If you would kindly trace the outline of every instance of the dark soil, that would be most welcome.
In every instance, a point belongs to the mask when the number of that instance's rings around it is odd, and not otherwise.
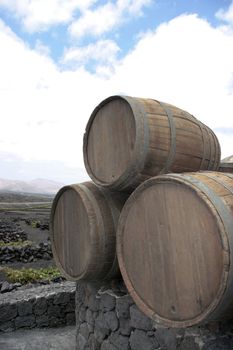
[[[0,210],[0,222],[5,222],[13,227],[17,226],[19,230],[23,230],[27,235],[27,239],[38,245],[41,242],[47,242],[49,238],[49,231],[48,227],[49,225],[50,209],[34,209],[27,208],[27,210],[16,209],[12,209],[7,211]],[[48,198],[52,201],[52,197],[46,196],[12,194],[8,195],[0,193],[0,204],[7,201],[10,203],[26,203],[40,202],[43,200],[48,202]],[[0,265],[0,281],[7,280],[7,279],[2,270],[5,266],[17,269],[26,268],[38,268],[51,266],[55,265],[53,260],[48,260],[38,259],[37,261],[28,263],[19,262],[9,263],[5,265]]]

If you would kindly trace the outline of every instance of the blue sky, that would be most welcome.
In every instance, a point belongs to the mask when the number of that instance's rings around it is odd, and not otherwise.
[[[145,31],[152,30],[162,23],[169,21],[174,18],[183,14],[189,14],[193,13],[197,14],[202,18],[207,19],[213,26],[217,26],[221,21],[215,14],[221,9],[225,12],[231,4],[231,0],[195,0],[191,1],[183,0],[174,1],[170,0],[157,0],[152,1],[144,1],[145,6],[142,6],[142,13],[138,16],[130,16],[118,27],[109,32],[103,34],[101,37],[115,40],[121,50],[117,55],[122,58],[135,44],[140,33]],[[45,28],[39,27],[35,30],[31,31],[27,31],[24,25],[15,12],[15,10],[11,10],[10,6],[2,5],[0,0],[0,18],[21,38],[33,49],[37,46],[38,42],[46,46],[50,49],[50,56],[59,64],[65,48],[77,45],[83,47],[96,41],[91,34],[78,39],[70,37],[68,30],[70,21],[63,23],[58,23],[49,25]],[[107,3],[106,1],[95,1],[90,8],[95,10]],[[77,19],[82,15],[78,9],[71,14]],[[2,1],[2,4],[7,3],[7,1]],[[112,1],[113,5],[117,1]],[[46,12],[46,4],[44,10]]]
[[[124,93],[133,96],[150,97],[168,102],[185,109],[214,129],[221,143],[223,158],[233,153],[233,2],[229,0],[196,0],[192,1],[132,0],[99,1],[93,0],[0,0],[0,97],[1,101],[0,110],[2,123],[0,134],[0,177],[27,179],[43,177],[66,182],[81,181],[86,177],[82,157],[82,138],[86,123],[92,110],[103,99],[112,94]]]

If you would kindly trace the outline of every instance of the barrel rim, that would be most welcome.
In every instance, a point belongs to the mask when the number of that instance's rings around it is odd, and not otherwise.
[[[120,271],[118,261],[116,249],[116,239],[117,225],[118,221],[116,218],[117,216],[119,220],[120,213],[116,207],[112,198],[111,193],[112,193],[110,190],[108,191],[107,192],[105,188],[98,187],[100,191],[105,199],[108,204],[109,202],[109,207],[111,215],[112,222],[115,232],[115,249],[113,261],[111,269],[108,272],[103,280],[109,280],[113,277],[111,276],[120,275]]]
[[[124,233],[125,219],[130,209],[131,205],[144,190],[145,189],[151,187],[155,183],[169,181],[167,182],[175,181],[187,186],[196,192],[196,193],[203,201],[203,197],[205,197],[205,202],[213,215],[216,219],[216,222],[220,236],[221,241],[224,248],[222,253],[224,262],[224,254],[226,254],[225,250],[229,251],[229,244],[221,217],[218,212],[210,203],[212,204],[211,200],[202,192],[200,193],[198,188],[190,181],[185,178],[185,173],[181,174],[171,173],[150,178],[143,183],[134,191],[126,202],[121,213],[118,224],[117,237],[117,242],[116,246],[119,265],[122,276],[125,283],[130,294],[140,310],[152,319],[157,323],[163,325],[161,326],[176,328],[183,328],[207,322],[209,321],[208,317],[216,310],[225,293],[226,288],[229,275],[229,266],[223,263],[221,279],[219,285],[218,291],[215,295],[213,300],[205,310],[195,317],[191,319],[183,321],[170,320],[157,314],[136,291],[125,268],[123,253],[123,242],[122,238]],[[205,173],[203,170],[199,173]],[[197,173],[188,173],[192,175]]]
[[[102,215],[102,211],[101,206],[97,205],[98,202],[91,188],[95,189],[102,198],[108,208],[109,212],[109,218],[111,222],[114,234],[115,240],[115,247],[116,245],[116,226],[114,214],[113,212],[114,202],[111,198],[109,190],[109,196],[105,193],[105,189],[99,186],[92,182],[87,182],[88,186],[84,186],[84,184],[79,184],[83,191],[89,199],[96,219],[96,225],[94,233],[97,233],[98,239],[98,244],[100,248],[102,253],[105,257],[105,247],[108,234],[106,236],[106,231],[104,223],[104,216]],[[116,248],[113,254],[115,256],[111,260],[111,267],[106,270],[106,274],[100,278],[99,274],[103,274],[103,266],[99,265],[94,259],[94,261],[98,267],[98,268],[93,275],[93,271],[87,273],[86,277],[81,280],[85,281],[94,282],[99,280],[101,278],[103,281],[111,279],[113,275],[119,274],[119,270],[118,263],[116,259]],[[94,252],[94,248],[93,247],[91,255],[92,256]],[[93,265],[93,261],[91,258],[90,260]],[[99,277],[96,280],[96,275]],[[99,234],[100,232],[105,234]],[[89,271],[89,265],[88,268]]]
[[[70,184],[72,185],[67,185],[62,187],[57,193],[53,201],[50,217],[50,237],[52,250],[54,259],[57,266],[65,277],[69,280],[73,281],[77,281],[83,279],[83,276],[85,276],[88,270],[88,266],[89,266],[91,259],[90,255],[86,267],[81,274],[77,276],[73,276],[68,273],[67,272],[60,261],[55,245],[54,234],[54,229],[53,220],[58,202],[63,193],[68,190],[74,190],[75,193],[82,199],[82,192],[84,193],[81,187],[79,187],[79,184]],[[90,236],[92,236],[94,231],[94,218],[91,216],[87,207],[87,202],[83,199],[82,202],[86,210],[87,214],[89,218],[90,228]],[[85,183],[81,183],[81,185],[86,185],[84,184],[88,182],[83,182]]]
[[[221,146],[219,141],[218,138],[213,130],[209,127],[205,125],[210,131],[210,132],[212,135],[214,139],[215,147],[215,154],[218,154],[218,158],[217,155],[213,165],[212,171],[217,171],[220,165],[221,157]],[[216,170],[213,170],[214,169]]]
[[[83,153],[84,163],[87,171],[92,180],[98,185],[103,187],[112,189],[123,190],[129,187],[134,182],[136,177],[141,171],[144,167],[147,152],[149,143],[149,135],[148,126],[146,122],[146,113],[141,104],[137,103],[137,97],[133,97],[121,95],[114,95],[107,98],[100,102],[100,104],[96,106],[91,115],[86,126],[85,132],[83,138]],[[88,138],[91,127],[95,117],[98,111],[106,104],[117,99],[121,99],[127,102],[132,111],[132,113],[135,123],[135,140],[133,152],[130,162],[126,168],[118,178],[113,181],[107,183],[96,177],[92,172],[88,159]]]

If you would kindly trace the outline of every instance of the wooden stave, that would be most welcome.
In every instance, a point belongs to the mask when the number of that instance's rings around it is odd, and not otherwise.
[[[91,178],[97,185],[114,190],[131,192],[144,181],[154,176],[166,173],[173,172],[195,171],[202,170],[218,170],[221,154],[219,141],[213,131],[194,117],[188,113],[175,106],[155,100],[138,98],[126,96],[116,95],[115,96],[111,96],[101,102],[93,111],[87,124],[83,140],[83,153],[85,166],[88,173]],[[96,114],[105,104],[110,102],[115,99],[122,99],[127,101],[132,110],[135,121],[136,129],[136,139],[133,157],[126,170],[119,178],[110,183],[106,183],[95,177],[90,168],[87,155],[88,140],[88,136],[91,126]],[[175,151],[172,147],[175,147],[174,136],[176,125],[173,113],[173,108],[184,115],[183,119],[192,120],[200,129],[203,141],[203,154],[200,166],[195,169],[181,169],[173,171],[172,166],[174,165]],[[151,161],[149,156],[150,142],[150,130],[147,116],[147,112],[144,104],[153,102],[157,103],[161,105],[167,116],[169,122],[171,135],[171,146],[168,152],[166,161],[160,171],[152,174],[147,174],[145,170]],[[206,157],[205,150],[205,142],[210,148],[210,154],[215,149],[213,160],[210,155],[208,166],[203,167],[203,164]],[[213,139],[214,146],[211,147],[210,137],[214,138]],[[207,136],[203,136],[205,131]]]
[[[133,97],[116,95],[115,96],[111,96],[101,102],[94,110],[91,115],[87,124],[83,139],[83,153],[84,163],[87,171],[92,180],[98,185],[113,190],[121,191],[122,190],[130,190],[129,181],[134,177],[134,182],[137,183],[137,175],[141,172],[144,165],[145,160],[147,152],[148,144],[148,128],[144,118],[145,111],[137,106],[134,101]],[[136,138],[134,152],[133,157],[126,170],[124,174],[117,179],[113,181],[113,183],[109,185],[96,178],[94,174],[93,174],[89,165],[87,154],[88,140],[88,135],[93,121],[97,112],[107,103],[118,98],[120,98],[127,101],[132,110],[135,121],[136,129]],[[143,141],[141,141],[141,136],[144,135],[142,138]]]
[[[174,174],[170,174],[157,176],[146,181],[136,189],[126,202],[120,216],[117,233],[117,253],[120,270],[124,281],[131,296],[141,311],[161,326],[175,328],[183,328],[206,323],[219,321],[232,318],[233,306],[232,297],[233,299],[233,264],[229,263],[230,268],[224,266],[224,272],[227,273],[227,277],[223,274],[217,297],[204,312],[193,319],[184,321],[172,321],[164,318],[156,314],[155,310],[151,309],[139,295],[131,282],[124,263],[123,252],[123,238],[124,220],[128,213],[131,205],[143,191],[155,182],[169,178],[183,184],[187,183],[195,192],[201,190],[195,183],[195,175],[199,173],[191,173],[189,178],[189,173],[179,174]],[[230,224],[225,222],[211,201],[207,193],[202,192],[201,194],[206,198],[206,202],[212,204],[209,208],[214,215],[217,215],[217,222],[220,228],[222,243],[225,248],[224,254],[228,254],[226,260],[233,261],[233,211],[230,216]],[[228,173],[223,174],[232,180],[232,187],[228,186],[233,196],[233,175]],[[199,172],[211,177],[212,174],[218,172],[202,171],[204,172]],[[229,207],[225,205],[223,209],[229,216]]]
[[[62,273],[68,280],[75,281],[90,281],[109,280],[113,278],[118,278],[120,274],[116,253],[115,244],[114,244],[114,251],[109,254],[113,256],[110,257],[111,263],[104,266],[98,266],[98,259],[93,258],[92,253],[88,264],[84,272],[79,276],[73,276],[66,271],[66,269],[61,262],[55,246],[54,233],[54,218],[58,201],[65,191],[71,189],[77,192],[81,196],[89,218],[91,230],[90,235],[97,236],[99,235],[98,228],[105,232],[104,228],[107,220],[112,231],[112,238],[116,232],[116,226],[120,213],[120,207],[121,209],[128,196],[125,193],[121,194],[112,192],[101,188],[90,182],[83,182],[85,183],[68,185],[61,188],[56,195],[52,205],[50,217],[50,237],[52,250],[54,259],[57,266]],[[96,193],[100,196],[102,203],[96,201],[95,197]],[[96,266],[96,270],[92,268]],[[119,201],[119,194],[121,198]],[[106,208],[107,208],[107,212],[105,213]],[[108,237],[104,238],[108,240]]]
[[[220,160],[220,146],[218,140],[216,136],[211,129],[204,124],[198,120],[192,115],[185,111],[179,108],[169,104],[155,100],[154,100],[162,106],[167,115],[169,114],[169,109],[171,109],[171,116],[167,119],[175,119],[173,128],[176,128],[176,124],[178,121],[178,119],[183,119],[187,121],[188,120],[199,128],[201,132],[203,143],[203,149],[206,141],[211,136],[213,139],[215,151],[214,163],[211,167],[211,158],[209,161],[208,167],[202,169],[202,165],[204,158],[207,158],[204,149],[203,152],[203,158],[198,169],[193,169],[193,171],[200,170],[209,170],[209,169],[213,170],[212,167],[216,170]],[[173,171],[172,167],[174,166],[175,161],[171,162],[171,167],[168,166],[169,160],[169,156],[164,164],[164,168],[160,171],[158,175],[171,172],[184,172],[184,169],[179,169],[179,171]],[[208,137],[204,137],[204,132],[207,132]],[[174,116],[174,111],[180,116]],[[170,148],[169,152],[174,152]],[[176,143],[179,141],[176,139]],[[212,152],[212,149],[209,150]],[[172,139],[171,142],[172,145]],[[210,143],[207,144],[210,145]]]
[[[62,195],[66,190],[73,189],[75,190],[75,184],[71,184],[73,185],[68,185],[64,186],[57,192],[52,204],[50,215],[50,228],[49,232],[53,257],[56,264],[56,265],[62,274],[67,280],[76,281],[77,281],[77,278],[73,276],[66,272],[66,270],[63,266],[59,259],[58,254],[55,247],[54,230],[54,220],[56,208],[58,201]]]
[[[113,219],[111,215],[112,213],[106,202],[104,197],[102,195],[101,189],[97,187],[91,183],[87,183],[86,186],[81,184],[82,188],[89,199],[92,206],[93,206],[94,210],[97,220],[97,225],[94,231],[96,236],[100,236],[99,243],[102,247],[101,248],[100,254],[92,258],[90,264],[92,267],[91,269],[88,265],[87,269],[89,272],[81,279],[86,281],[93,280],[98,279],[96,280],[103,279],[103,280],[108,276],[109,269],[112,270],[112,267],[102,266],[101,271],[98,267],[100,263],[97,258],[103,255],[106,257],[104,260],[109,259],[108,252],[106,252],[103,254],[104,252],[105,243],[107,238],[105,235],[97,234],[98,231],[101,231],[105,233],[105,227],[106,223],[105,218],[105,210],[108,211],[108,220],[111,227],[112,232],[114,225]],[[101,200],[97,200],[98,196],[103,198]],[[113,266],[115,262],[111,256],[111,261],[113,261]],[[113,254],[109,251],[110,255]]]

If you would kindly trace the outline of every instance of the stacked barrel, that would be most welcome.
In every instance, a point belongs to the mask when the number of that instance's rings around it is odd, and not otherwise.
[[[67,278],[79,281],[100,281],[119,277],[119,268],[129,292],[140,309],[161,325],[171,327],[183,327],[228,317],[231,313],[233,292],[233,174],[219,172],[220,156],[220,147],[216,136],[211,129],[187,112],[169,104],[155,100],[120,96],[112,96],[101,102],[94,110],[89,119],[84,137],[83,150],[86,169],[93,182],[72,185],[63,187],[54,198],[51,216],[51,238],[54,256],[58,266]]]

